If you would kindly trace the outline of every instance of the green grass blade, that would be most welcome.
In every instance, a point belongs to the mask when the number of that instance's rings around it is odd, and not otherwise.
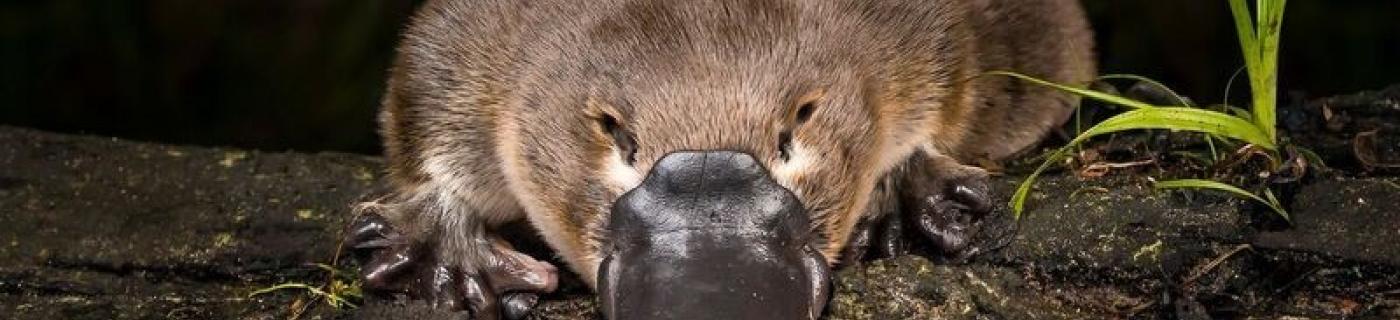
[[[332,274],[332,277],[343,279],[354,279],[358,277],[357,275],[338,269],[333,266],[327,264],[321,263],[314,263],[313,265],[320,269],[321,269]]]
[[[1216,162],[1214,161],[1221,159],[1218,152],[1217,148],[1215,144],[1216,136],[1209,134],[1204,134],[1204,140],[1206,141],[1210,154],[1210,158],[1213,161],[1207,162],[1212,165]]]
[[[1291,224],[1291,217],[1286,211],[1282,209],[1281,203],[1275,196],[1270,189],[1265,188],[1263,192],[1264,198],[1269,202],[1266,202],[1275,212],[1279,214],[1287,221]]]
[[[1144,82],[1166,92],[1176,100],[1178,106],[1189,106],[1191,105],[1184,97],[1161,82],[1141,76],[1129,74],[1109,74],[1098,77],[1100,80],[1123,79]]]
[[[1077,144],[1072,143],[1058,149],[1053,153],[1044,161],[1029,175],[1018,186],[1010,202],[1013,212],[1013,219],[1018,221],[1023,212],[1025,203],[1032,185],[1037,178],[1053,163],[1055,163],[1062,159],[1067,152],[1073,149]]]
[[[1250,84],[1252,108],[1257,109],[1251,112],[1255,119],[1260,115],[1257,110],[1261,101],[1261,83],[1259,80],[1262,75],[1260,58],[1258,33],[1255,29],[1255,20],[1251,15],[1249,7],[1245,0],[1230,0],[1229,3],[1242,53]],[[1263,123],[1257,120],[1253,121],[1258,125]]]
[[[1201,132],[1241,140],[1269,150],[1276,150],[1276,145],[1261,130],[1245,120],[1219,112],[1192,108],[1149,108],[1129,111],[1110,118],[1090,128],[1070,143],[1078,143],[1091,136],[1133,129],[1164,129]]]
[[[1207,189],[1227,192],[1233,195],[1248,199],[1254,200],[1264,204],[1269,207],[1278,214],[1287,220],[1290,216],[1282,208],[1277,199],[1273,198],[1271,193],[1266,192],[1267,199],[1254,194],[1235,186],[1216,181],[1197,179],[1180,179],[1182,180],[1161,181],[1154,184],[1154,187],[1158,189],[1180,189],[1184,188],[1195,189]]]
[[[1150,108],[1157,107],[1150,104],[1102,92],[1055,83],[1029,76],[1013,72],[1003,71],[989,71],[982,75],[999,75],[1011,77],[1034,83],[1040,85],[1054,88],[1072,93],[1089,98],[1109,103],[1126,106],[1135,109]]]
[[[1256,14],[1252,18],[1247,4],[1242,0],[1230,0],[1230,5],[1250,81],[1252,100],[1253,121],[1264,131],[1271,140],[1276,137],[1276,104],[1277,54],[1283,11],[1286,0],[1256,0]]]
[[[1255,32],[1253,24],[1254,20],[1251,16],[1247,3],[1243,0],[1230,0],[1229,3],[1235,26],[1248,73],[1252,76],[1258,72],[1255,69],[1260,65],[1258,61],[1259,56],[1257,52],[1257,33]]]
[[[252,292],[247,296],[250,298],[259,295],[281,290],[296,289],[302,289],[316,296],[324,297],[331,306],[337,308],[348,307],[355,308],[355,304],[338,295],[326,292],[314,286],[301,283],[283,283],[271,287],[260,289]]]
[[[1310,149],[1299,146],[1295,146],[1295,150],[1309,162],[1309,167],[1326,168],[1327,166],[1323,158],[1319,155]]]
[[[1283,11],[1286,4],[1286,0],[1258,0],[1257,29],[1256,27],[1259,59],[1258,75],[1251,75],[1251,83],[1255,84],[1251,90],[1255,98],[1252,108],[1255,122],[1268,134],[1271,139],[1277,138],[1275,124],[1276,120],[1277,80],[1277,56],[1279,45]]]
[[[1165,92],[1175,99],[1178,106],[1189,107],[1193,105],[1181,95],[1164,84],[1160,82],[1146,77],[1129,74],[1109,74],[1101,76],[1097,79],[1104,80],[1121,79],[1138,81],[1155,87]],[[1212,160],[1207,163],[1213,163],[1215,159],[1220,159],[1214,141],[1216,137],[1207,133],[1204,138],[1208,146]],[[1078,123],[1076,123],[1076,133],[1080,133]],[[1228,95],[1229,89],[1229,83],[1227,82],[1226,94]],[[1246,113],[1245,120],[1250,118]]]
[[[1231,106],[1229,101],[1232,91],[1235,80],[1245,71],[1245,67],[1239,67],[1228,79],[1225,85],[1223,94],[1222,99],[1221,105],[1227,106]]]

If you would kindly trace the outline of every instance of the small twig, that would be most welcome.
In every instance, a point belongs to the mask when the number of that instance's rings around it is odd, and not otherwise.
[[[175,297],[156,297],[149,300],[150,301],[156,301],[185,304],[183,303],[203,304],[217,302],[225,303],[228,302],[246,302],[250,300],[249,298],[197,298]]]
[[[1152,307],[1156,305],[1156,300],[1150,300],[1130,308],[1124,318],[1131,318],[1147,309]]]
[[[1255,156],[1261,156],[1265,158],[1272,167],[1277,167],[1279,162],[1273,155],[1260,147],[1252,144],[1247,144],[1235,151],[1233,157],[1216,165],[1212,170],[1216,172],[1228,172],[1235,167]]]
[[[311,298],[304,303],[296,310],[290,316],[287,320],[297,320],[306,313],[309,308],[319,302],[318,300],[322,299],[322,296],[312,295]]]
[[[1352,145],[1353,153],[1355,157],[1368,172],[1379,168],[1400,168],[1400,163],[1389,163],[1381,161],[1377,155],[1375,146],[1379,130],[1370,130],[1372,131],[1362,132],[1355,135]]]
[[[1282,286],[1267,296],[1260,304],[1267,304],[1272,303],[1280,295],[1287,291],[1288,291],[1297,286],[1305,279],[1316,273],[1317,271],[1323,269],[1320,267],[1315,267],[1301,274],[1301,275]]]
[[[1112,163],[1104,162],[1098,162],[1087,165],[1079,171],[1079,176],[1082,177],[1094,178],[1101,177],[1113,169],[1118,169],[1136,167],[1148,165],[1155,163],[1155,159],[1146,159],[1137,161]]]
[[[1083,193],[1093,192],[1094,193],[1109,193],[1110,191],[1109,189],[1102,187],[1086,187],[1084,188],[1080,188],[1073,192],[1069,195],[1069,199],[1073,200]]]
[[[1181,284],[1182,287],[1193,285],[1196,280],[1215,269],[1226,260],[1243,250],[1251,248],[1250,244],[1241,244],[1228,251],[1212,260],[1199,270],[1186,278]]]

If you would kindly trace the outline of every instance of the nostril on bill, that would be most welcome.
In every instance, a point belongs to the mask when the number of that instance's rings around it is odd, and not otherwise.
[[[668,154],[656,163],[646,179],[671,187],[678,193],[714,191],[746,185],[753,181],[765,178],[768,174],[750,154],[733,151],[681,151]]]

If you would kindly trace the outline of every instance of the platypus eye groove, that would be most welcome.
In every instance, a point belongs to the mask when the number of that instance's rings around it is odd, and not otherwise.
[[[628,166],[635,164],[635,156],[637,149],[637,142],[630,132],[623,128],[617,119],[611,115],[605,114],[598,118],[599,123],[605,133],[612,137],[619,153],[622,157]]]
[[[792,127],[779,133],[779,156],[782,161],[789,161],[792,150],[792,131],[795,127],[803,124],[811,118],[815,108],[815,102],[808,102],[801,104],[797,109]]]
[[[791,151],[792,133],[789,131],[784,131],[779,134],[779,156],[782,161],[788,161],[790,157]]]

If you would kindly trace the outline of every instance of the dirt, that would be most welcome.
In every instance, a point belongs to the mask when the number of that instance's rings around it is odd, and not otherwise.
[[[1362,133],[1393,124],[1365,119],[1394,116],[1395,89],[1358,95],[1372,100],[1328,99],[1328,106],[1351,117],[1341,130],[1327,130],[1320,113],[1298,132],[1321,130],[1307,139],[1294,138],[1339,164],[1337,170],[1319,174],[1300,185],[1293,196],[1291,229],[1261,226],[1259,217],[1271,214],[1234,198],[1199,192],[1153,191],[1144,176],[1114,174],[1088,181],[1065,175],[1049,175],[1038,183],[1025,216],[1014,224],[1004,205],[992,221],[1017,227],[1010,245],[960,265],[938,264],[914,255],[868,262],[839,270],[827,319],[943,318],[947,319],[1226,318],[1323,318],[1400,319],[1400,185],[1400,178],[1383,168],[1364,169],[1359,161],[1345,161],[1351,149],[1338,146]],[[253,291],[284,283],[326,284],[328,274],[313,263],[326,263],[353,272],[354,264],[335,257],[338,234],[348,219],[350,203],[381,191],[378,158],[345,154],[262,153],[229,149],[164,145],[0,127],[0,314],[19,319],[284,319],[302,309],[301,319],[465,318],[465,314],[435,310],[413,302],[371,301],[357,309],[335,309],[295,289],[252,296]],[[574,281],[559,293],[544,298],[532,319],[596,319],[594,299]],[[1000,176],[993,187],[1005,199],[1020,178]],[[1317,101],[1295,103],[1293,107],[1322,106]],[[1376,146],[1389,146],[1392,140],[1378,139]],[[1377,148],[1381,160],[1389,149]]]
[[[103,138],[51,134],[15,128],[0,128],[0,283],[0,313],[34,319],[152,319],[283,318],[294,295],[281,293],[248,298],[253,289],[287,281],[316,281],[321,271],[307,263],[330,261],[335,248],[335,235],[348,217],[348,205],[374,186],[380,163],[374,158],[342,154],[308,155],[146,144]]]
[[[1400,242],[1400,177],[1365,179],[1340,178],[1318,182],[1307,186],[1301,191],[1294,207],[1294,221],[1296,228],[1274,232],[1261,233],[1253,242],[1260,247],[1303,251],[1326,252],[1344,259],[1393,265],[1400,265],[1400,246],[1393,245]]]

